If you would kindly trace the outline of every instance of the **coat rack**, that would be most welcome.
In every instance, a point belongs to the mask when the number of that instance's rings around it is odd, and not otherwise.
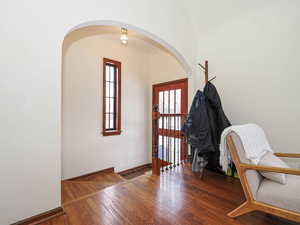
[[[214,78],[208,79],[209,78],[208,69],[208,62],[206,59],[204,67],[202,64],[198,63],[199,66],[204,70],[205,76],[205,85],[208,81],[209,82],[215,79],[216,77],[217,76],[212,77]]]
[[[209,79],[208,68],[208,62],[206,59],[204,67],[202,64],[198,63],[199,66],[204,70],[205,80],[205,84],[206,84],[211,81],[215,79],[216,77],[215,75],[213,78]],[[204,172],[204,170],[203,170],[200,175],[200,179],[203,180]]]

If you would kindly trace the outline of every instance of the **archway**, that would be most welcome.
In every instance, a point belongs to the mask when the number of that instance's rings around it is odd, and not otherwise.
[[[138,152],[129,153],[121,149],[125,143],[132,143],[125,147],[134,149],[133,143],[141,148],[147,148],[148,160],[150,151],[151,141],[143,140],[142,144],[140,140],[144,138],[140,134],[144,132],[144,136],[150,136],[151,112],[152,94],[151,94],[153,82],[159,83],[177,79],[185,78],[190,74],[190,69],[184,57],[174,48],[162,40],[148,32],[141,29],[118,22],[106,21],[96,21],[82,24],[71,29],[65,37],[63,49],[63,71],[62,142],[62,173],[63,179],[73,178],[79,176],[111,167],[116,167],[117,172],[130,168],[142,163],[145,155],[137,157],[136,162],[132,162]],[[101,136],[101,118],[100,114],[102,109],[101,104],[100,78],[102,74],[100,69],[102,58],[107,57],[122,61],[122,66],[124,66],[124,72],[129,71],[126,67],[125,58],[117,54],[111,56],[108,50],[104,55],[99,55],[100,51],[104,52],[103,45],[94,46],[83,46],[83,44],[92,43],[103,40],[99,37],[107,35],[116,43],[118,47],[113,49],[120,49],[119,35],[121,26],[128,29],[130,38],[128,46],[122,46],[123,50],[130,47],[134,44],[138,48],[142,45],[148,50],[157,52],[161,50],[161,53],[151,57],[156,62],[160,60],[155,58],[171,60],[165,67],[180,67],[180,70],[173,69],[170,73],[180,71],[179,76],[171,77],[166,76],[163,81],[158,76],[149,83],[147,80],[147,86],[142,86],[141,80],[131,80],[131,85],[122,84],[122,90],[131,89],[131,93],[127,92],[123,93],[122,100],[126,105],[130,105],[126,99],[134,99],[134,103],[142,101],[147,109],[143,111],[140,105],[135,107],[131,116],[127,106],[123,111],[124,114],[122,120],[125,125],[125,130],[119,138],[105,137]],[[131,125],[130,129],[126,128],[130,122],[135,123],[140,122],[139,131],[132,135],[134,129],[136,132],[138,128]],[[128,159],[133,163],[120,165],[121,158],[126,159],[128,154],[133,154]],[[143,95],[142,90],[144,87],[149,89],[144,99],[134,97],[136,96]],[[131,66],[131,74],[127,73],[125,77],[132,77],[132,73],[138,74],[141,71],[135,71]],[[143,119],[145,123],[141,124],[142,119],[133,115],[143,113]],[[87,66],[91,66],[93,71],[85,69],[81,64]],[[78,51],[82,47],[86,50],[83,55]],[[135,57],[136,63],[141,64],[140,57]],[[139,40],[139,42],[131,42],[134,38]],[[158,69],[155,70],[151,69],[152,73],[157,73]],[[105,148],[106,152],[101,152],[101,148]],[[99,161],[99,158],[106,158],[106,160]],[[89,58],[89,54],[92,54],[94,58]],[[110,45],[107,39],[105,45]],[[81,78],[74,81],[74,77]],[[92,48],[95,52],[89,52]],[[81,43],[79,47],[75,47]]]
[[[93,26],[108,26],[123,27],[129,29],[127,30],[132,30],[143,35],[148,38],[162,46],[174,55],[181,64],[185,70],[188,75],[190,75],[192,71],[191,67],[185,58],[177,49],[167,42],[161,38],[150,32],[142,28],[137,27],[133,25],[125,23],[119,21],[109,20],[96,20],[94,21],[88,21],[84,23],[82,23],[70,29],[67,33],[65,37],[70,33],[73,31],[86,27]]]

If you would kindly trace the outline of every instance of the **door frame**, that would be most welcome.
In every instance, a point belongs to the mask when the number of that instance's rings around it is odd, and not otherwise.
[[[180,79],[166,82],[155,84],[152,85],[152,108],[156,101],[155,97],[155,89],[161,87],[168,85],[172,87],[173,84],[175,87],[179,84],[181,84],[183,85],[182,94],[181,92],[182,98],[183,99],[185,100],[181,102],[182,106],[182,114],[187,114],[188,106],[188,78],[182,78],[184,79]],[[184,145],[185,145],[182,141],[182,148],[181,146],[182,151],[186,151],[184,149]],[[153,141],[152,141],[152,150],[153,152],[154,143]],[[158,163],[158,166],[161,167],[162,165],[161,166],[162,162]],[[153,135],[153,128],[152,126],[152,134]],[[152,135],[152,140],[154,139]],[[166,89],[167,90],[170,88]],[[185,104],[182,104],[183,103]],[[160,168],[159,169],[160,171]]]

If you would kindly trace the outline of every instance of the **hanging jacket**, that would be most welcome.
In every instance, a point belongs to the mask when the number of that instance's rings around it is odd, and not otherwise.
[[[212,144],[215,151],[211,154],[209,155],[207,168],[209,168],[217,171],[221,171],[221,168],[219,162],[220,153],[219,151],[219,147],[222,131],[226,128],[230,126],[231,126],[231,124],[227,118],[222,108],[221,100],[219,95],[215,87],[212,83],[208,82],[205,86],[204,90],[205,102],[210,128],[211,138]]]
[[[187,118],[181,130],[186,138],[188,143],[195,148],[197,148],[197,152],[205,153],[215,151],[212,141],[209,122],[206,106],[205,98],[203,92],[198,90],[194,98]]]
[[[200,157],[204,157],[208,162],[207,168],[218,172],[222,172],[221,168],[219,164],[219,158],[220,154],[219,149],[220,139],[222,131],[227,127],[230,126],[230,123],[223,111],[220,98],[214,85],[209,82],[205,85],[204,92],[198,90],[193,100],[190,110],[189,114],[182,128],[183,134],[187,137],[187,141],[195,150]]]

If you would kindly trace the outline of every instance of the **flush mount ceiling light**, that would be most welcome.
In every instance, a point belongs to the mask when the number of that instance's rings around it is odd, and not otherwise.
[[[122,44],[126,45],[128,42],[128,32],[126,28],[121,28],[121,33],[120,40]]]

